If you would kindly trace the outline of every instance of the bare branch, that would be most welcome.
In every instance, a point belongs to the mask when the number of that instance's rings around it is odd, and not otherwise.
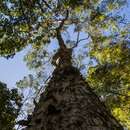
[[[86,38],[81,39],[77,42],[85,41],[83,40],[88,40],[89,36]]]
[[[78,45],[80,34],[80,32],[78,32],[77,37],[77,42],[76,42]],[[76,44],[76,46],[77,46],[77,45]]]
[[[76,43],[72,48],[72,49],[78,46],[78,44],[82,41],[90,39],[89,38],[89,34],[87,38],[79,39],[80,33],[79,31],[77,35],[77,39]]]
[[[34,100],[38,98],[39,95],[43,88],[43,86],[41,86],[36,94],[36,97],[35,95]],[[45,85],[51,77],[50,75],[44,82]]]

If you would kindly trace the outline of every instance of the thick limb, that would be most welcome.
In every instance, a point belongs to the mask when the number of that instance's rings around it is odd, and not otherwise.
[[[63,39],[61,35],[61,30],[63,26],[65,21],[67,20],[69,15],[69,11],[67,9],[66,14],[66,16],[61,22],[59,26],[56,30],[57,31],[57,35],[56,35],[60,48],[64,50],[65,49],[67,49]]]

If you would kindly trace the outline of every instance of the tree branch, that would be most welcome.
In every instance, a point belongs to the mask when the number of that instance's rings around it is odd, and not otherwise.
[[[57,32],[57,39],[59,43],[60,48],[65,49],[66,47],[63,39],[61,35],[61,30],[63,26],[65,21],[67,20],[69,15],[69,11],[67,10],[66,12],[66,16],[61,22],[59,26],[56,30]]]
[[[78,46],[78,43],[85,40],[88,40],[89,36],[89,34],[87,38],[80,39],[79,40],[80,32],[78,32],[76,44],[72,47],[72,49]]]

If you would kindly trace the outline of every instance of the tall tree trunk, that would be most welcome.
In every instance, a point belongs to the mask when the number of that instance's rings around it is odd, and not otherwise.
[[[52,77],[45,90],[41,95],[39,102],[35,108],[32,117],[31,121],[28,127],[24,129],[26,130],[123,130],[123,128],[116,120],[107,110],[103,103],[101,103],[96,95],[92,91],[88,84],[85,81],[82,77],[78,69],[74,68],[71,64],[71,59],[72,49],[68,49],[65,44],[60,32],[65,21],[68,17],[69,13],[67,9],[65,20],[64,18],[57,29],[56,28],[57,34],[57,39],[60,47],[58,51],[53,58],[54,58],[54,65],[56,65],[56,69],[54,71],[52,75]],[[60,60],[56,64],[57,59]]]
[[[93,93],[91,89],[85,81],[80,74],[80,72],[75,68],[70,65],[70,66],[63,68],[56,68],[50,81],[45,90],[41,95],[39,102],[35,108],[33,113],[31,122],[30,122],[28,127],[24,129],[26,130],[123,130],[123,128],[111,114],[107,110],[103,103],[99,101],[99,98]]]

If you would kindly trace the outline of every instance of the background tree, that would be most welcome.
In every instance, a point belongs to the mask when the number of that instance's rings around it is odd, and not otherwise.
[[[130,123],[129,119],[130,115],[129,111],[130,105],[129,107],[130,97],[129,78],[129,73],[130,75],[129,68],[129,55],[130,51],[129,46],[129,41],[123,41],[123,43],[116,43],[106,46],[99,51],[99,50],[92,50],[90,53],[91,56],[97,60],[96,64],[92,66],[89,68],[87,80],[91,86],[92,86],[95,91],[102,99],[112,111],[115,116],[126,126],[130,129]]]
[[[28,1],[21,0],[17,1],[8,1],[1,1],[1,19],[0,23],[1,23],[0,27],[1,31],[0,36],[1,36],[0,47],[0,54],[8,58],[14,55],[14,54],[30,44],[31,46],[31,50],[29,54],[25,58],[30,68],[34,68],[37,73],[35,77],[30,75],[25,81],[30,81],[28,82],[23,82],[28,84],[28,86],[33,86],[35,90],[34,92],[36,95],[39,94],[39,88],[36,86],[40,86],[39,84],[43,83],[43,75],[44,77],[46,72],[44,67],[45,63],[49,63],[47,59],[50,53],[49,62],[54,58],[52,58],[53,50],[51,53],[47,47],[51,42],[53,47],[57,44],[54,42],[54,38],[56,38],[56,29],[60,24],[64,15],[65,17],[66,10],[69,10],[69,16],[65,22],[62,31],[62,36],[65,35],[66,44],[68,47],[72,47],[74,49],[73,56],[80,59],[81,65],[84,65],[85,62],[85,61],[81,62],[86,56],[88,49],[93,50],[99,50],[108,44],[110,45],[111,43],[120,41],[121,45],[125,39],[129,39],[128,35],[130,30],[124,30],[128,27],[127,23],[124,23],[124,18],[119,15],[120,10],[123,5],[126,4],[126,0],[112,0],[114,1],[106,0],[102,0],[104,1],[98,0],[93,1],[85,0],[77,0],[76,2],[72,0],[67,1],[65,0],[57,1],[59,0],[51,0],[47,1],[43,0],[39,1],[32,0]],[[67,32],[70,31],[68,27],[73,27],[73,35],[77,37],[76,39],[72,39]],[[75,48],[80,46],[81,53],[75,53],[80,48]],[[81,39],[81,34],[85,34],[85,38]],[[85,44],[84,45],[82,41],[84,40]],[[79,61],[76,59],[76,64]],[[123,28],[125,24],[126,28]],[[84,66],[81,67],[82,70]],[[117,29],[120,28],[121,30]]]
[[[6,85],[7,84],[5,84],[1,82],[0,83],[0,129],[3,130],[15,130],[16,118],[18,117],[21,105],[22,105],[21,102],[22,99],[17,90],[18,89],[13,89],[9,90]]]

